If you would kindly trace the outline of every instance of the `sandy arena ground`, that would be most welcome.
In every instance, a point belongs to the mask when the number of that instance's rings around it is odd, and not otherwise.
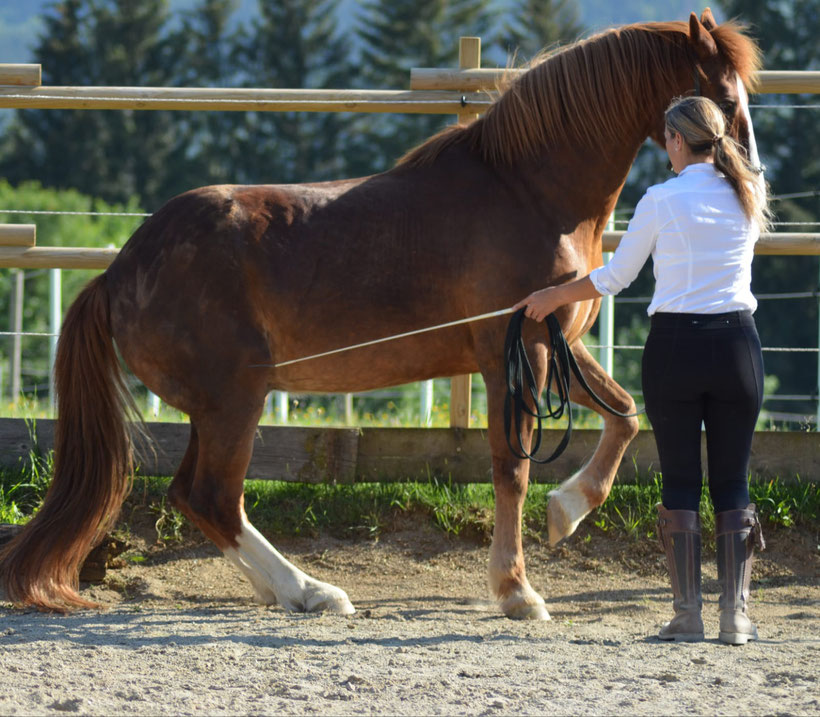
[[[585,527],[556,550],[536,543],[527,547],[529,578],[545,597],[553,619],[548,622],[518,622],[505,619],[486,595],[487,545],[447,537],[429,527],[399,530],[374,541],[287,540],[276,545],[303,569],[346,590],[358,609],[354,616],[287,614],[277,607],[263,608],[252,603],[250,586],[210,545],[193,538],[178,548],[137,545],[148,560],[109,572],[105,583],[85,590],[111,607],[59,617],[0,605],[0,714],[315,714],[799,714],[820,715],[820,566],[816,532],[781,531],[767,536],[770,548],[756,565],[751,612],[760,629],[761,641],[737,648],[717,642],[717,584],[713,558],[704,564],[706,643],[666,645],[651,637],[672,607],[659,549],[653,543],[622,540],[616,545],[601,533],[584,542]]]

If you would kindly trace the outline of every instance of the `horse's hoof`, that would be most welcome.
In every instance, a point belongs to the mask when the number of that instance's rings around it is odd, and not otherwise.
[[[342,615],[349,615],[355,613],[355,609],[344,591],[332,585],[323,583],[309,587],[306,591],[304,605],[305,612],[325,612]]]
[[[512,619],[527,620],[539,620],[546,621],[551,619],[544,602],[540,595],[530,589],[524,596],[519,592],[513,594],[501,601],[501,606],[502,610],[507,617]]]
[[[523,620],[536,620],[547,621],[552,619],[544,604],[528,604],[520,603],[508,606],[502,603],[502,608],[505,615],[510,619]]]

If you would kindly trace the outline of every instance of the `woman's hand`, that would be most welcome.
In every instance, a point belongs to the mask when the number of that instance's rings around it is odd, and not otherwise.
[[[568,283],[542,289],[531,294],[511,308],[517,310],[526,306],[525,316],[540,322],[548,315],[565,304],[599,298],[601,295],[587,276]]]
[[[565,303],[560,296],[561,292],[561,287],[548,287],[534,292],[516,304],[512,309],[517,310],[526,306],[525,316],[537,321],[541,321],[547,316]]]

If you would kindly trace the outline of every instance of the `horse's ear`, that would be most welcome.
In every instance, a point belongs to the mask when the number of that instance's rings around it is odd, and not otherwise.
[[[715,56],[718,52],[716,43],[705,26],[700,22],[695,13],[691,13],[689,21],[690,37],[690,41],[699,59],[704,61]]]
[[[700,21],[706,30],[710,31],[714,30],[718,26],[715,20],[710,7],[706,7],[702,13]]]

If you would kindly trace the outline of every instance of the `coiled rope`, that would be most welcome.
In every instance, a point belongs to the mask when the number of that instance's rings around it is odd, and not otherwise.
[[[508,325],[504,350],[507,390],[504,406],[504,425],[507,442],[511,451],[516,457],[542,464],[548,463],[558,458],[568,446],[572,432],[572,411],[570,399],[570,374],[574,374],[580,385],[598,405],[611,414],[624,418],[638,416],[643,410],[629,414],[620,412],[610,406],[593,391],[584,378],[564,336],[560,324],[553,313],[545,317],[550,339],[550,349],[546,385],[546,410],[542,413],[535,376],[527,355],[521,332],[525,309],[520,309],[513,314]],[[547,419],[559,419],[567,412],[567,427],[561,440],[550,456],[544,459],[536,458],[541,446],[543,421]],[[524,447],[521,429],[525,413],[536,420],[534,444],[529,451]],[[553,406],[551,394],[554,390],[559,402]],[[531,400],[533,409],[527,403],[527,394]],[[513,444],[513,434],[517,440],[517,446]],[[513,420],[515,424],[515,432],[511,431]]]

